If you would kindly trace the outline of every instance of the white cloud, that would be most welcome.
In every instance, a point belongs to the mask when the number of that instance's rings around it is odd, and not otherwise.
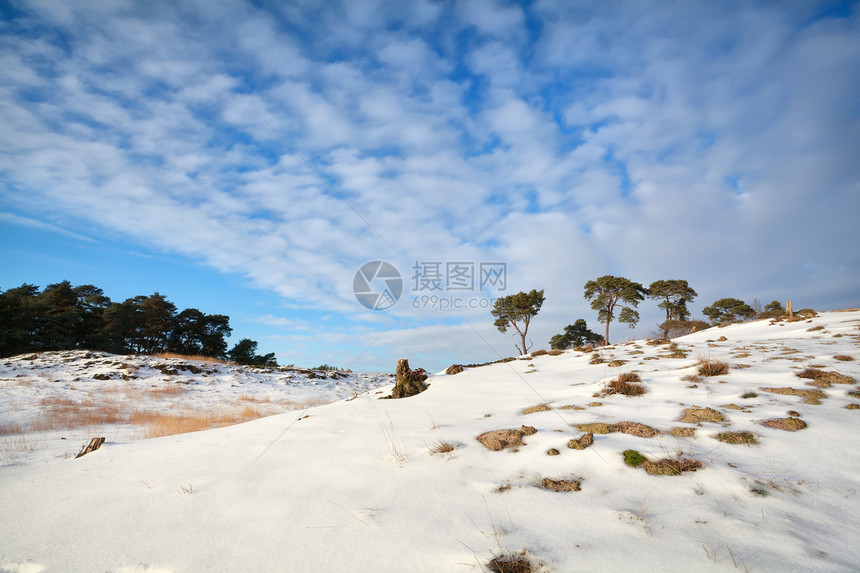
[[[722,296],[771,298],[764,289],[844,302],[858,289],[857,226],[850,214],[860,211],[856,155],[860,54],[856,38],[859,16],[808,23],[811,8],[751,3],[729,12],[717,5],[618,3],[583,5],[544,1],[525,7],[483,0],[450,5],[349,2],[324,6],[296,3],[272,11],[239,1],[194,7],[24,3],[25,18],[2,28],[4,74],[0,81],[0,171],[5,188],[0,205],[11,216],[63,227],[87,220],[95,232],[121,233],[144,245],[201,261],[285,296],[288,305],[358,313],[350,280],[359,263],[380,258],[393,260],[405,274],[415,260],[503,260],[518,270],[512,289],[547,288],[545,335],[590,312],[581,297],[583,283],[602,274],[622,274],[646,283],[669,276],[689,279],[706,304]],[[391,312],[397,319],[426,325],[437,320],[407,307]],[[289,147],[299,152],[334,187],[334,193]],[[415,332],[416,340],[437,335],[432,326]],[[364,324],[378,324],[380,318],[354,314]]]

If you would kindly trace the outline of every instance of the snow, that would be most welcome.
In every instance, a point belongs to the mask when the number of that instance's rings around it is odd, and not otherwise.
[[[121,384],[176,384],[175,379],[193,380],[192,390],[169,399],[152,397],[152,404],[181,409],[184,400],[206,410],[234,402],[241,394],[299,409],[219,429],[142,440],[133,428],[80,428],[74,431],[6,434],[0,477],[0,571],[188,572],[193,571],[483,571],[494,554],[526,550],[538,569],[548,571],[686,571],[703,569],[761,571],[856,571],[860,556],[856,532],[860,523],[860,454],[856,446],[860,410],[847,409],[860,380],[860,311],[828,312],[800,322],[753,322],[700,332],[675,341],[687,358],[667,358],[667,346],[635,341],[598,350],[605,363],[590,364],[591,354],[572,351],[431,376],[427,392],[403,400],[379,400],[391,387],[390,378],[355,375],[348,380],[284,380],[285,373],[237,372],[223,365],[207,376],[166,376],[144,364],[136,371],[155,373],[142,379],[98,381],[105,388]],[[3,366],[0,424],[28,425],[52,384],[83,399],[92,392],[78,356],[41,355],[31,362],[20,356]],[[634,448],[652,460],[681,454],[703,461],[705,468],[678,476],[657,476],[625,465],[620,452]],[[765,387],[814,388],[794,374],[810,366],[851,376],[856,382],[821,388],[828,398],[808,405],[802,397],[764,392]],[[573,423],[637,421],[665,432],[652,439],[617,433],[595,434],[593,447],[571,450],[566,442],[581,435]],[[480,433],[525,425],[538,429],[518,450],[489,451],[475,439]],[[618,372],[638,372],[648,392],[642,396],[595,396]],[[678,421],[687,407],[711,407],[725,415],[726,423],[685,424]],[[109,440],[98,450],[75,460],[55,446],[61,436],[72,452],[102,429]],[[690,381],[699,357],[728,361],[729,374]],[[793,409],[809,426],[795,433],[760,425],[760,421],[784,417]],[[755,432],[758,445],[722,444],[712,436],[726,430]],[[581,480],[581,492],[552,492],[537,487],[543,478]],[[696,428],[694,438],[680,438],[667,433],[676,426]],[[442,441],[457,446],[451,453],[431,453]],[[524,415],[523,410],[544,402],[553,409]],[[315,395],[340,401],[308,406]],[[89,362],[123,361],[127,358],[102,356]],[[609,367],[610,358],[627,361],[620,367]],[[15,448],[22,438],[35,446]]]

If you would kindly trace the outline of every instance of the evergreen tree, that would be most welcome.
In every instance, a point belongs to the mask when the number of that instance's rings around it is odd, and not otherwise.
[[[550,345],[552,349],[556,349],[563,350],[600,342],[603,338],[598,334],[593,332],[588,328],[585,320],[580,318],[576,320],[574,324],[565,326],[563,333],[555,335],[550,339]]]
[[[494,325],[504,334],[509,326],[513,327],[520,337],[521,345],[515,345],[521,355],[527,354],[531,345],[527,345],[526,341],[528,330],[531,320],[539,311],[545,299],[543,290],[538,291],[534,289],[528,293],[522,292],[497,299],[491,312],[492,316],[496,317]]]
[[[618,320],[632,328],[638,323],[639,315],[635,308],[644,298],[649,291],[639,283],[633,282],[626,278],[606,275],[595,280],[589,281],[585,284],[584,298],[591,301],[591,308],[598,311],[598,321],[605,324],[604,344],[609,344],[609,326],[615,315],[616,309],[620,307]]]
[[[702,313],[706,316],[716,325],[728,324],[745,320],[751,318],[755,315],[755,311],[748,305],[741,300],[733,298],[725,298],[717,301],[711,305],[704,308]]]

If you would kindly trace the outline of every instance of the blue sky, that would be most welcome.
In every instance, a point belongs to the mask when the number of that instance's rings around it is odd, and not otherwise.
[[[547,301],[531,330],[536,349],[581,316],[597,331],[596,314],[583,298],[584,282],[611,273],[642,282],[684,278],[700,293],[692,312],[722,297],[783,301],[824,310],[860,305],[860,230],[860,16],[857,3],[831,2],[526,2],[244,2],[239,0],[168,2],[79,2],[32,0],[0,3],[0,289],[62,281],[98,285],[114,301],[158,291],[181,307],[230,315],[235,339],[249,336],[284,363],[390,370],[399,356],[436,371],[454,362],[485,361],[512,354],[514,339],[495,330],[485,300],[522,290],[545,289]],[[415,262],[456,269],[458,263],[505,263],[506,288],[415,290]],[[383,311],[367,310],[353,296],[353,279],[360,266],[374,260],[389,261],[400,271],[405,289],[397,304]],[[614,340],[648,334],[661,319],[655,301],[645,301],[636,330],[612,324]],[[421,296],[439,295],[466,308],[439,309]]]

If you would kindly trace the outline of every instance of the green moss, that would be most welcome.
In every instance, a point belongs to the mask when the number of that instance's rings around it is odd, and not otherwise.
[[[624,460],[626,464],[632,467],[638,467],[647,461],[647,458],[639,452],[631,449],[632,450],[626,450],[623,452]]]

